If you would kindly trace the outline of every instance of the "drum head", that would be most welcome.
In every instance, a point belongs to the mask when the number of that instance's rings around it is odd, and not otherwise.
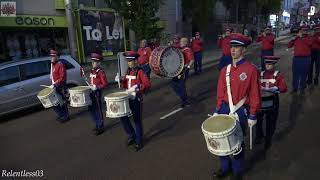
[[[77,86],[72,88],[71,88],[68,90],[81,91],[85,91],[91,88],[87,86]]]
[[[127,97],[129,95],[125,92],[114,92],[116,93],[112,93],[105,96],[108,98],[115,98],[119,97],[119,98],[123,97]]]
[[[51,93],[52,93],[53,89],[49,88],[46,88],[42,90],[38,93],[38,96],[46,96]]]
[[[215,133],[220,133],[228,130],[229,129],[233,128],[235,126],[236,122],[235,122],[236,120],[229,116],[225,115],[216,115],[218,116],[211,117],[206,120],[205,121],[203,124],[203,129],[208,132]]]
[[[172,47],[166,47],[160,57],[160,67],[161,71],[165,74],[166,77],[175,77],[180,74],[184,67],[184,58],[182,53],[179,49]]]

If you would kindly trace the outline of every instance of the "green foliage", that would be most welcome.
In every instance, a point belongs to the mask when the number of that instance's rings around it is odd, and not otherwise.
[[[162,0],[105,0],[106,3],[112,8],[116,10],[127,20],[129,28],[131,28],[135,33],[138,39],[149,39],[159,37],[160,33],[163,29],[158,26],[158,23],[160,19],[156,17],[156,13],[162,3]]]
[[[199,30],[204,30],[207,26],[211,19],[214,13],[214,5],[215,7],[216,0],[201,0],[197,1],[191,0],[182,0],[182,7],[184,16],[189,18],[192,19],[193,26],[197,26],[195,27]]]

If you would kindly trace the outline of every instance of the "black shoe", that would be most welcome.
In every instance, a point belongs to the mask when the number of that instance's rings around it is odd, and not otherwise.
[[[59,122],[62,123],[66,123],[66,122],[70,121],[70,117],[66,117],[68,118],[60,118]]]
[[[290,92],[292,94],[296,94],[298,91],[295,89],[294,89]]]
[[[234,180],[242,180],[242,178],[243,180],[242,175],[233,175],[231,179]]]
[[[319,83],[319,80],[318,79],[314,79],[314,84],[316,87]]]
[[[263,138],[261,137],[256,137],[254,141],[254,143],[258,145],[258,144],[262,144],[263,140]]]
[[[190,107],[191,105],[189,101],[187,100],[183,102],[182,102],[181,106],[182,108],[186,107]]]
[[[97,130],[96,128],[95,135],[97,136],[102,135],[100,134],[104,133],[104,128],[98,128]]]
[[[132,138],[128,138],[126,144],[128,146],[135,144],[134,143],[134,139]]]
[[[143,147],[143,144],[141,143],[139,144],[135,144],[135,150],[136,152],[140,151]]]
[[[303,89],[301,90],[300,91],[300,95],[304,96],[305,94],[305,90]]]
[[[271,149],[270,148],[272,144],[270,141],[266,141],[264,147],[265,150]]]
[[[220,178],[218,179],[226,177],[229,175],[230,171],[224,172],[220,169],[218,171],[213,173],[213,177]]]
[[[312,85],[312,80],[307,80],[307,82],[306,82],[308,86]]]
[[[95,126],[92,130],[92,132],[95,132],[97,129]]]

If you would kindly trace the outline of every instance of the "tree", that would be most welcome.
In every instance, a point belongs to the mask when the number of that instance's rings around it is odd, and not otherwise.
[[[191,0],[182,0],[182,2],[183,16],[192,21],[193,29],[197,30],[198,31],[205,30],[208,24],[211,20],[213,15],[214,8],[216,1],[217,0],[201,0],[197,1]]]
[[[127,20],[129,28],[134,31],[138,39],[149,39],[159,37],[160,33],[163,29],[158,26],[160,18],[156,17],[156,13],[161,5],[163,0],[105,0],[108,6],[116,10]]]

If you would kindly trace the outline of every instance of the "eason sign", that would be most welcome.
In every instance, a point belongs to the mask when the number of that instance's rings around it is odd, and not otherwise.
[[[123,26],[122,17],[117,14],[118,13],[108,11],[94,10],[84,10],[83,8],[80,12],[80,16],[82,36],[85,56],[89,56],[93,52],[101,52],[105,56],[117,54],[119,52],[124,50],[124,30]]]
[[[4,17],[15,17],[16,15],[16,2],[10,1],[1,1],[0,8],[1,12],[1,16]]]
[[[0,17],[0,22],[1,20],[0,27],[67,27],[67,21],[65,16],[45,16],[25,15],[18,15],[15,17]]]

